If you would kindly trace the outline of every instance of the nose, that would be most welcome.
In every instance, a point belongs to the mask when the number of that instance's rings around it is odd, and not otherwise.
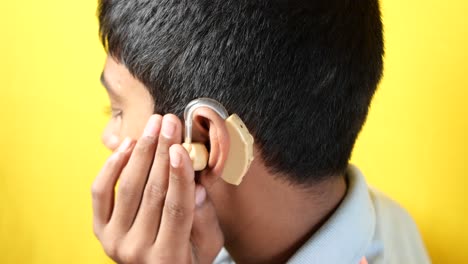
[[[120,142],[120,140],[118,136],[111,132],[113,131],[109,127],[106,127],[101,136],[101,140],[104,146],[113,152],[114,151],[116,150]]]

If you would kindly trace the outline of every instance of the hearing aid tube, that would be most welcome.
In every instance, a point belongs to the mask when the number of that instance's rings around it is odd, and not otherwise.
[[[196,109],[203,107],[207,107],[216,112],[219,116],[225,120],[228,118],[228,113],[226,109],[220,103],[213,99],[207,98],[200,98],[192,101],[187,105],[184,112],[185,128],[185,143],[190,144],[192,141],[192,135],[193,115]]]

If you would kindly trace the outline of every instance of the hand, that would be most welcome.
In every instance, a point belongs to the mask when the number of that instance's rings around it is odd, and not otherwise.
[[[195,183],[192,163],[185,149],[180,145],[182,126],[178,118],[173,115],[160,116],[154,114],[148,122],[142,137],[136,143],[129,139],[124,140],[119,149],[110,156],[92,186],[93,214],[93,224],[94,232],[109,257],[119,263],[212,263],[224,242],[215,212],[204,187]],[[117,195],[113,192],[118,179],[120,179]]]

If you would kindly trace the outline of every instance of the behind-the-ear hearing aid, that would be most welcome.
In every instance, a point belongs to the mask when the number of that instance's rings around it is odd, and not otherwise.
[[[253,160],[253,146],[254,140],[242,120],[235,114],[229,116],[227,110],[218,102],[209,98],[200,98],[192,101],[186,106],[184,114],[185,124],[185,141],[183,144],[184,148],[188,151],[193,163],[194,171],[202,171],[207,165],[209,154],[204,144],[200,143],[192,143],[192,133],[193,115],[196,109],[203,107],[209,108],[218,114],[225,122],[230,138],[230,146],[228,156],[224,168],[222,176],[223,180],[231,184],[239,185]]]

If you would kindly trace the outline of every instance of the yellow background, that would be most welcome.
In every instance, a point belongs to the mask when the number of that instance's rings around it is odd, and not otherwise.
[[[96,1],[28,0],[24,1],[3,1],[0,13],[0,263],[109,263],[92,234],[91,218],[90,186],[108,153],[100,144],[100,133],[107,119],[101,111],[107,103],[107,98],[98,81],[105,55],[97,38]],[[434,263],[468,263],[468,203],[466,199],[468,143],[465,136],[468,126],[467,90],[468,28],[466,16],[468,4],[465,0],[438,1],[434,0],[382,0],[386,37],[386,67],[384,79],[375,97],[369,118],[354,151],[353,162],[359,165],[367,176],[370,183],[387,193],[409,210],[417,222]]]

